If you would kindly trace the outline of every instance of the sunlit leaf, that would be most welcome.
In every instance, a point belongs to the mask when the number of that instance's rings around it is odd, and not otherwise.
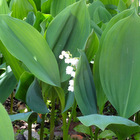
[[[0,14],[8,14],[10,11],[8,7],[7,2],[6,0],[0,0]]]
[[[61,54],[62,50],[69,51],[74,56],[72,57],[79,56],[79,54],[76,48],[83,49],[84,47],[84,45],[88,36],[90,32],[90,20],[87,7],[86,6],[85,1],[82,0],[82,1],[75,3],[74,4],[69,6],[56,16],[52,22],[50,24],[47,30],[46,37],[48,43],[50,47],[54,53],[58,61],[60,67],[61,81],[63,82],[65,81],[70,77],[65,74],[66,66],[66,65],[63,60],[60,63],[59,56]]]
[[[56,86],[60,86],[60,80],[58,66],[55,58],[52,52],[47,43],[41,34],[37,31],[31,26],[25,22],[11,17],[6,15],[1,15],[0,18],[0,39],[11,54],[15,56],[17,59],[21,60],[36,77],[45,82],[52,85]]]

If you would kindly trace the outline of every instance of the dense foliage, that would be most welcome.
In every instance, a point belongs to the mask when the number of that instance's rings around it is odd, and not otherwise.
[[[140,88],[139,84],[140,76],[140,48],[139,46],[140,42],[139,38],[140,34],[139,0],[48,0],[0,0],[0,103],[0,140],[14,140],[14,135],[11,121],[12,122],[16,120],[23,120],[28,122],[28,140],[32,139],[31,134],[31,124],[38,121],[38,116],[42,116],[41,121],[40,140],[43,140],[44,122],[46,118],[46,114],[50,112],[50,131],[49,139],[52,140],[54,137],[54,129],[55,109],[56,101],[60,103],[60,107],[63,124],[63,139],[66,140],[70,139],[68,132],[71,121],[77,119],[83,124],[76,127],[75,130],[88,134],[88,139],[111,138],[115,137],[118,139],[140,139]],[[8,115],[2,105],[11,94],[26,104],[29,112]],[[117,113],[114,115],[105,115],[103,110],[110,104],[113,106]],[[76,108],[80,108],[81,116],[76,116]],[[51,101],[51,109],[48,108],[47,100]],[[96,127],[94,132],[92,132],[92,124]],[[16,93],[12,93],[15,88]],[[71,114],[68,117],[68,111]],[[9,132],[7,136],[6,130]]]

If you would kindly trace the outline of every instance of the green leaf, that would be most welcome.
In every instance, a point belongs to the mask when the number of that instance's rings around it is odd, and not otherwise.
[[[41,0],[41,12],[45,13],[50,14],[50,11],[52,0]]]
[[[107,138],[108,139],[112,139],[113,136],[117,137],[116,136],[116,134],[110,130],[106,130],[102,132],[101,132],[98,137],[102,139]]]
[[[76,0],[58,0],[60,1],[56,0],[52,0],[51,9],[51,15],[55,17],[57,14],[58,14],[64,9],[68,6],[76,2]]]
[[[94,20],[96,24],[97,24],[101,22],[105,23],[109,21],[111,21],[109,20],[113,17],[111,15],[104,7],[100,6],[97,8],[96,8],[95,12],[93,14],[93,22]]]
[[[107,25],[107,26],[104,31],[100,40],[100,44],[99,49],[94,62],[94,70],[93,68],[94,78],[95,83],[97,98],[97,102],[100,112],[100,114],[103,110],[104,105],[107,100],[105,94],[101,85],[100,77],[99,72],[99,65],[100,55],[102,48],[102,46],[104,42],[104,38],[105,38],[107,33],[113,25],[122,19],[132,14],[133,10],[131,8],[130,10],[126,10],[117,15],[113,17]]]
[[[61,81],[62,82],[66,81],[69,77],[69,76],[65,74],[66,66],[66,65],[62,60],[60,63],[59,56],[61,54],[62,50],[69,51],[73,56],[74,57],[79,56],[79,54],[77,50],[77,48],[82,49],[84,48],[84,45],[88,36],[90,32],[90,21],[89,17],[88,10],[84,1],[83,0],[81,1],[69,6],[65,9],[59,14],[58,14],[50,24],[47,30],[46,37],[48,43],[50,47],[54,53],[58,61],[60,67]]]
[[[122,11],[127,9],[126,4],[123,0],[120,0],[118,6],[117,10],[118,9],[121,13]]]
[[[8,14],[10,11],[8,7],[7,2],[6,0],[0,0],[0,14]]]
[[[53,54],[45,40],[42,35],[31,26],[25,22],[11,17],[6,15],[1,15],[0,18],[0,39],[11,54],[15,56],[17,59],[21,60],[36,77],[41,80],[49,84],[56,86],[60,86],[60,82],[59,71],[58,67],[57,62]]]
[[[19,1],[15,0],[11,0],[10,4],[10,8],[12,12],[11,16],[15,17],[16,18],[22,19],[26,17],[27,16],[29,12],[33,11],[36,12],[36,10],[33,4],[34,4],[33,0],[17,0]]]
[[[95,55],[98,50],[99,44],[99,40],[95,32],[94,31],[93,29],[90,35],[87,40],[85,50],[86,55],[89,62],[93,59]]]
[[[12,122],[16,121],[17,120],[22,120],[28,122],[30,120],[32,120],[32,123],[37,120],[37,115],[38,117],[37,113],[33,112],[29,112],[25,113],[20,113],[12,115],[9,115],[10,118]]]
[[[74,102],[74,93],[73,92],[69,92],[66,97],[66,104],[64,109],[62,113],[64,113],[66,111],[71,107],[72,107],[72,106]]]
[[[125,118],[117,116],[109,116],[94,114],[91,115],[79,117],[78,118],[85,126],[89,126],[94,125],[101,129],[103,131],[104,131],[106,127],[107,128],[112,131],[120,138],[122,138],[122,139],[127,137],[135,133],[140,131],[140,126],[132,121],[129,120]]]
[[[6,102],[5,101],[13,91],[16,86],[17,82],[17,81],[14,75],[13,74],[13,73],[9,67],[7,67],[7,69],[0,77],[0,102],[2,103]],[[8,89],[7,87],[8,84]]]
[[[21,63],[18,61],[20,60],[18,60],[13,56],[10,54],[1,41],[0,42],[0,50],[2,53],[5,59],[7,64],[10,65],[11,68],[17,80],[18,81],[20,77],[20,76],[24,71],[25,70],[21,67]]]
[[[24,72],[21,76],[17,87],[15,97],[20,100],[26,103],[26,97],[27,91],[30,85],[33,81],[34,80],[34,76],[30,73],[26,72]]]
[[[0,102],[0,139],[3,140],[14,140],[14,134],[12,125],[11,121],[7,112],[4,108]]]
[[[44,101],[42,96],[41,89],[37,80],[35,79],[32,83],[28,89],[26,97],[26,102],[30,109],[31,109],[36,112],[41,114],[45,114],[49,112],[49,111]]]
[[[86,126],[82,124],[78,125],[75,127],[74,128],[75,131],[81,133],[88,134],[86,135],[91,135],[89,127]]]
[[[102,49],[101,52],[99,65],[101,82],[106,95],[107,96],[109,100],[118,112],[119,115],[128,118],[138,111],[140,110],[140,104],[139,100],[140,96],[139,91],[140,91],[139,82],[140,77],[139,76],[140,67],[139,62],[140,57],[139,56],[140,51],[139,46],[140,42],[139,38],[140,32],[139,27],[140,29],[140,19],[134,12],[132,15],[121,20],[112,26],[112,27],[106,35],[104,42],[102,45]],[[114,34],[114,36],[111,35]]]
[[[94,85],[93,77],[91,71],[88,61],[84,52],[80,51],[81,56],[79,61],[78,64],[76,72],[76,75],[74,81],[74,92],[77,103],[83,115],[85,115],[97,113],[96,97],[96,93]]]
[[[26,22],[33,26],[36,18],[34,14],[34,12],[30,11],[32,12],[29,12],[26,19],[25,20]]]

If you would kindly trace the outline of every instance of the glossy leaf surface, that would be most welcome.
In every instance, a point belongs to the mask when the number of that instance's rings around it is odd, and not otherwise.
[[[65,81],[70,77],[65,74],[66,67],[66,65],[62,60],[60,63],[59,56],[61,54],[62,50],[69,51],[74,56],[72,57],[79,56],[79,54],[76,48],[83,49],[84,47],[84,45],[88,36],[90,32],[90,22],[88,10],[86,6],[85,1],[82,0],[82,1],[75,3],[74,4],[69,6],[65,9],[59,14],[58,14],[50,24],[47,30],[46,37],[48,43],[50,47],[54,53],[58,61],[60,67],[61,81],[63,82]]]
[[[55,58],[47,43],[41,34],[37,31],[31,26],[25,22],[11,17],[6,15],[1,15],[0,18],[0,39],[3,43],[10,53],[23,62],[34,75],[41,80],[47,83],[55,86],[59,86],[60,84],[60,80],[58,66]]]
[[[80,51],[81,57],[80,55],[80,60],[79,60],[76,72],[76,75],[74,81],[74,92],[77,103],[83,115],[85,115],[97,113],[96,97],[96,93],[94,83],[93,78],[90,67],[88,63],[88,61],[84,52]]]
[[[140,19],[134,12],[132,15],[118,22],[113,26],[112,27],[106,35],[102,48],[99,65],[100,69],[99,71],[100,73],[101,82],[106,95],[118,112],[120,116],[122,116],[128,118],[135,113],[140,109],[140,95],[139,93],[140,89],[139,85],[140,73],[139,75],[140,67],[139,63],[140,55],[139,57],[140,50],[139,46],[140,42],[139,38],[140,32],[139,27],[140,29]],[[116,36],[112,36],[113,33]]]
[[[94,114],[91,115],[84,116],[82,117],[78,117],[78,118],[85,126],[89,126],[94,125],[101,129],[103,131],[104,131],[106,127],[107,128],[112,131],[120,138],[125,138],[131,135],[132,134],[133,134],[140,131],[140,126],[132,121],[129,120],[125,118],[117,116],[109,116]]]
[[[0,139],[3,140],[14,140],[14,134],[12,125],[11,121],[7,112],[4,108],[2,104],[0,102],[0,127],[1,125],[0,130]]]

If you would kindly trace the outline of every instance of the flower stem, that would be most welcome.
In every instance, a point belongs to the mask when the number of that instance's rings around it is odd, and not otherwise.
[[[54,132],[55,122],[54,124],[55,120],[55,98],[52,97],[51,101],[52,105],[51,113],[50,124],[50,138],[48,139],[53,140],[54,136]]]
[[[99,129],[100,128],[96,127],[94,136],[94,140],[97,140],[98,139],[98,135]]]
[[[13,97],[14,93],[12,91],[11,98],[11,103],[10,110],[10,114],[13,114]]]
[[[91,126],[89,127],[90,131],[91,140],[93,140],[93,136],[92,127]]]
[[[32,140],[32,132],[31,128],[32,124],[30,120],[28,122],[28,140]]]
[[[46,114],[42,114],[42,119],[40,132],[40,140],[43,140],[44,127],[45,115]]]
[[[67,111],[62,114],[63,120],[63,140],[67,140],[68,137],[67,126],[66,120],[67,116]]]

